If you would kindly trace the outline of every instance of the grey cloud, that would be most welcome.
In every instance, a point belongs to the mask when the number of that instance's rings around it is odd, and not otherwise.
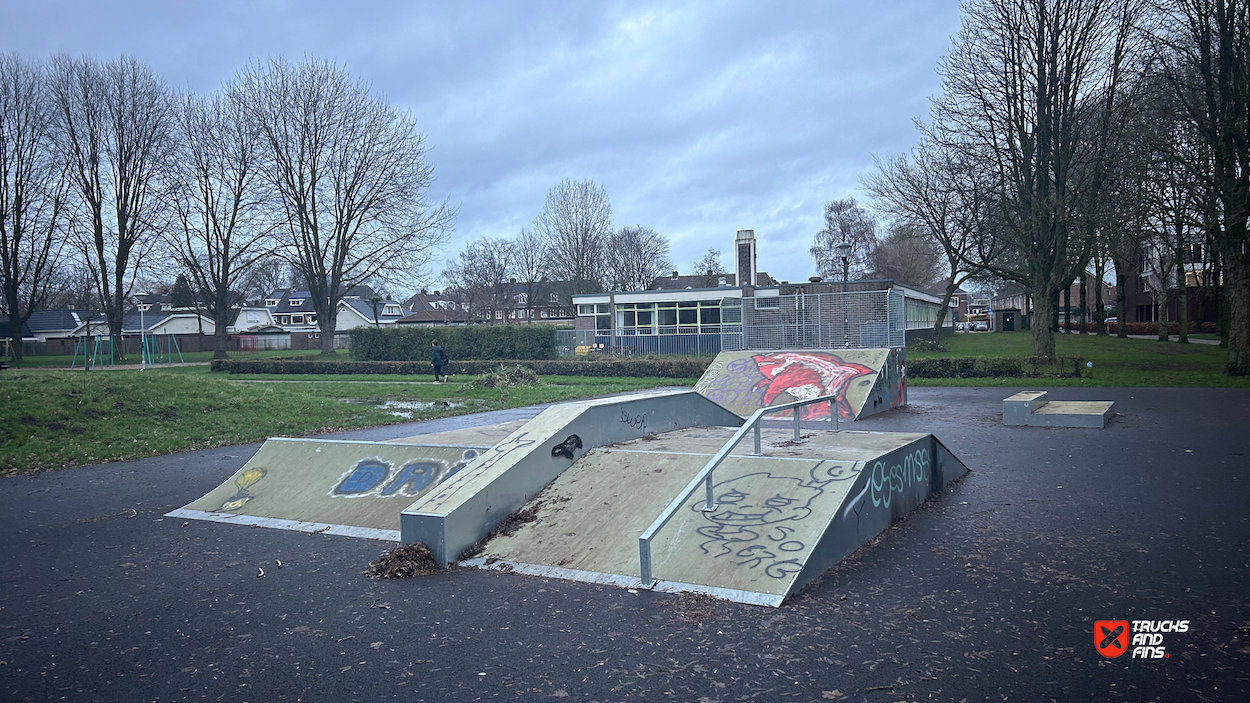
[[[710,245],[728,251],[736,228],[754,228],[760,240],[760,267],[790,280],[805,278],[813,268],[806,250],[821,222],[824,201],[859,194],[859,179],[870,170],[872,155],[904,151],[916,140],[912,120],[927,113],[927,98],[940,87],[935,67],[959,24],[956,2],[846,3],[417,3],[245,2],[81,2],[11,3],[0,11],[0,40],[7,49],[38,56],[61,50],[105,56],[130,52],[178,86],[211,91],[251,60],[312,54],[334,59],[415,114],[430,143],[438,181],[430,197],[461,206],[449,256],[475,237],[513,235],[540,212],[547,189],[563,178],[594,178],[611,196],[617,225],[647,225],[672,238],[672,258],[684,270]]]

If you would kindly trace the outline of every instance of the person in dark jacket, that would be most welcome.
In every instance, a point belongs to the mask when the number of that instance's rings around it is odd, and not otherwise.
[[[441,346],[439,340],[432,341],[432,347],[430,355],[430,360],[434,368],[435,382],[438,383],[448,380],[444,370],[449,361],[446,352]]]

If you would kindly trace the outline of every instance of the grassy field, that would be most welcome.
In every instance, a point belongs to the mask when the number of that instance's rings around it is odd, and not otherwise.
[[[1062,356],[1079,356],[1094,364],[1081,378],[1031,377],[1027,378],[967,378],[936,379],[908,378],[909,385],[917,386],[1090,386],[1207,387],[1229,387],[1250,388],[1250,377],[1228,377],[1223,372],[1227,351],[1214,345],[1193,343],[1185,345],[1157,340],[1058,334],[1056,338],[1057,353]],[[945,352],[924,352],[908,349],[908,359],[950,357],[979,358],[996,357],[1028,357],[1032,355],[1031,335],[1028,331],[984,334],[959,334],[944,340]]]
[[[262,440],[270,436],[296,436],[543,403],[667,385],[692,385],[695,379],[567,377],[545,376],[539,386],[506,390],[477,388],[454,377],[451,383],[433,385],[431,375],[360,375],[326,376],[210,374],[208,366],[180,366],[98,372],[55,370],[68,363],[65,357],[33,357],[25,369],[0,372],[0,473],[25,473]],[[1030,377],[925,379],[908,378],[912,386],[1090,386],[1217,387],[1250,388],[1250,377],[1229,377],[1222,373],[1227,351],[1212,345],[1073,335],[1057,335],[1058,354],[1082,357],[1095,365],[1082,378]],[[946,352],[907,351],[910,359],[942,357],[1030,357],[1032,337],[1026,332],[958,335],[945,341]],[[265,355],[291,356],[289,352],[261,352]]]
[[[38,370],[5,371],[0,376],[0,474],[26,473],[255,441],[271,436],[294,436],[522,406],[681,383],[675,379],[549,377],[539,386],[510,389],[487,389],[456,382],[441,384],[413,382],[433,379],[403,375],[398,382],[370,377],[320,377],[314,382],[239,382],[200,366],[140,371],[78,372]],[[263,380],[248,375],[244,381]],[[397,402],[403,407],[382,407]],[[407,418],[393,412],[408,412]]]
[[[74,356],[56,355],[25,356],[19,368],[61,368],[68,369],[75,361]],[[230,356],[237,359],[307,356],[319,354],[319,350],[283,350],[248,352],[232,352]],[[188,363],[208,362],[212,359],[213,351],[191,352],[182,354],[182,360]],[[131,354],[123,361],[118,361],[119,364],[139,364],[141,360],[140,354]],[[79,357],[76,361],[76,367],[81,368],[84,362]],[[343,350],[338,353],[347,359],[347,352]],[[174,366],[178,365],[176,354]],[[167,368],[162,363],[158,368]]]

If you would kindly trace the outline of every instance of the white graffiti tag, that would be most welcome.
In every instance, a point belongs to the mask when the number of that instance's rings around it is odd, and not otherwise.
[[[879,459],[873,464],[869,480],[873,506],[889,508],[895,493],[901,494],[911,486],[930,481],[930,460],[928,448],[920,448],[905,456],[902,462],[889,465]]]

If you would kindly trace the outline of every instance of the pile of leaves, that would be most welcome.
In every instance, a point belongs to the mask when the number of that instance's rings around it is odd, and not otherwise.
[[[471,383],[474,386],[486,388],[512,388],[537,385],[540,381],[536,372],[524,366],[505,366],[501,365],[475,378]]]
[[[527,523],[536,521],[538,517],[538,509],[540,504],[536,504],[529,508],[520,510],[508,516],[493,528],[476,543],[463,551],[459,556],[460,562],[476,557],[485,550],[485,546],[493,537],[511,535]]]
[[[428,547],[422,542],[398,546],[373,561],[363,573],[367,576],[378,579],[392,579],[426,575],[437,572],[439,567]]]

